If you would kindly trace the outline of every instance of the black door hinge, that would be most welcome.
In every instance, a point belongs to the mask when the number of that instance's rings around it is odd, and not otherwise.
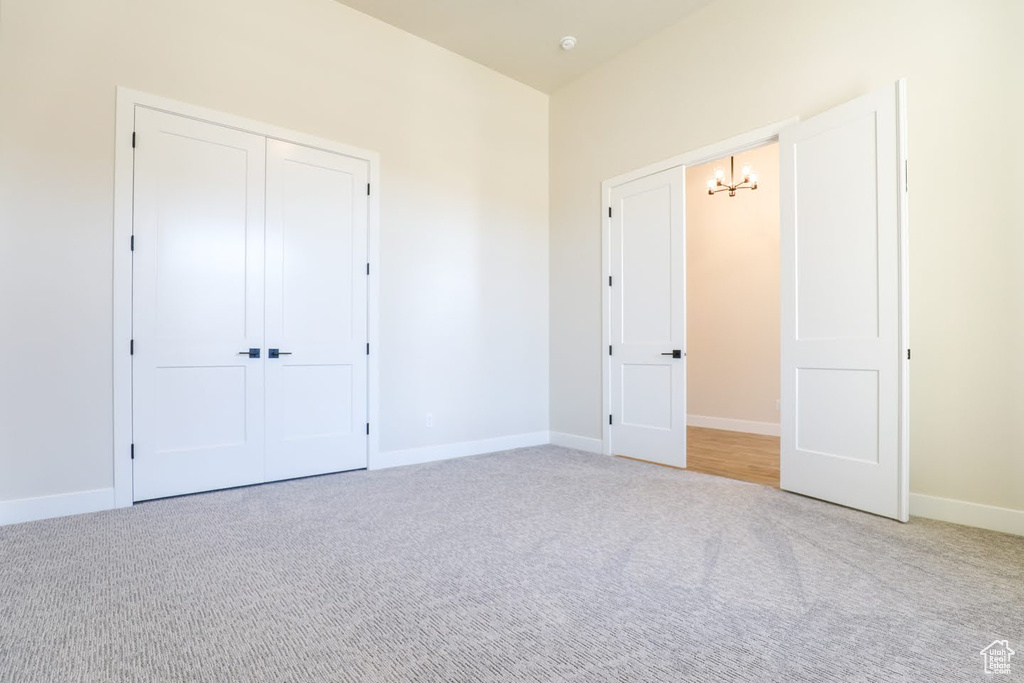
[[[609,425],[612,425],[613,423],[613,416],[611,415],[609,415]]]
[[[368,182],[367,187],[367,195],[369,196],[371,193],[371,186]]]
[[[366,423],[366,434],[369,435],[370,433],[370,424],[368,423]]]
[[[130,239],[130,251],[134,251],[135,242],[134,235],[132,235]]]
[[[609,276],[608,281],[608,286],[611,287],[612,285],[613,279],[612,281],[612,276]]]
[[[134,450],[134,445],[132,442],[130,450],[131,461],[135,459]]]
[[[911,351],[908,347],[907,354],[907,360],[910,360],[911,358]]]
[[[134,339],[131,339],[130,342],[130,355],[134,355]]]
[[[368,342],[366,345],[366,355],[369,355],[370,353],[370,345]]]
[[[611,218],[612,216],[612,207],[608,207],[608,217]]]
[[[369,275],[370,275],[370,263],[367,263],[366,266],[366,274]]]
[[[613,354],[613,346],[611,345],[609,345],[609,356],[612,356]]]
[[[132,148],[134,149],[136,146],[136,134],[133,130],[132,137]]]

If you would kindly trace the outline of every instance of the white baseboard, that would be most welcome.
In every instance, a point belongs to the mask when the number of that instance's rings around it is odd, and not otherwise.
[[[367,469],[373,470],[445,460],[525,447],[544,445],[550,443],[549,431],[536,432],[505,436],[476,441],[447,444],[378,453]]]
[[[114,509],[114,488],[102,489],[5,501],[0,501],[0,525],[14,524],[70,515]]]
[[[1024,536],[1024,510],[1017,510],[921,494],[910,493],[910,515]]]
[[[550,432],[550,443],[556,445],[577,450],[599,454],[603,453],[603,443],[601,439],[585,437],[572,434],[557,432]]]
[[[772,436],[780,436],[780,423],[773,423],[761,422],[712,417],[696,415],[687,415],[687,422],[688,426],[739,432]]]

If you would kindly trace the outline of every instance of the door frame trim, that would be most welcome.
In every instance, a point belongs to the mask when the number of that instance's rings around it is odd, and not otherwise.
[[[134,155],[132,141],[136,105],[140,106],[363,160],[368,163],[371,188],[368,206],[368,258],[371,265],[367,290],[367,335],[372,349],[379,349],[379,283],[380,157],[378,153],[250,119],[118,86],[116,90],[113,246],[113,318],[112,341],[113,367],[113,475],[115,507],[130,507],[133,503],[131,447],[132,439],[132,370],[129,343],[132,336],[132,257],[130,242],[133,231]],[[368,358],[368,422],[372,425],[368,441],[368,467],[372,468],[379,451],[379,353],[371,353]]]
[[[910,290],[909,269],[910,265],[909,246],[909,166],[908,147],[909,121],[907,117],[907,86],[905,77],[896,81],[898,154],[904,168],[897,170],[899,215],[898,236],[899,299],[898,306],[899,316],[898,331],[900,343],[899,400],[898,495],[899,521],[908,523],[910,519],[910,383]]]
[[[781,131],[800,119],[793,117],[669,158],[611,178],[602,182],[601,190],[602,242],[602,276],[600,282],[602,293],[602,427],[602,450],[605,455],[613,455],[612,427],[604,417],[611,414],[611,358],[604,351],[611,343],[611,289],[607,284],[611,271],[611,219],[608,214],[613,189],[629,182],[654,174],[680,167],[688,167],[710,162],[722,157],[752,149],[777,140]]]

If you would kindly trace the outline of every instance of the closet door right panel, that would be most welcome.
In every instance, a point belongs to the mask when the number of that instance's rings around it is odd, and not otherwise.
[[[267,140],[266,235],[266,480],[278,480],[367,467],[367,292],[368,162],[277,140]]]

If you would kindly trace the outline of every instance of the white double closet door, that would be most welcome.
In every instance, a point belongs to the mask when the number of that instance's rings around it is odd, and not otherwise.
[[[366,467],[367,460],[367,203],[368,162],[138,106],[135,123],[133,294],[133,488],[136,501]]]

